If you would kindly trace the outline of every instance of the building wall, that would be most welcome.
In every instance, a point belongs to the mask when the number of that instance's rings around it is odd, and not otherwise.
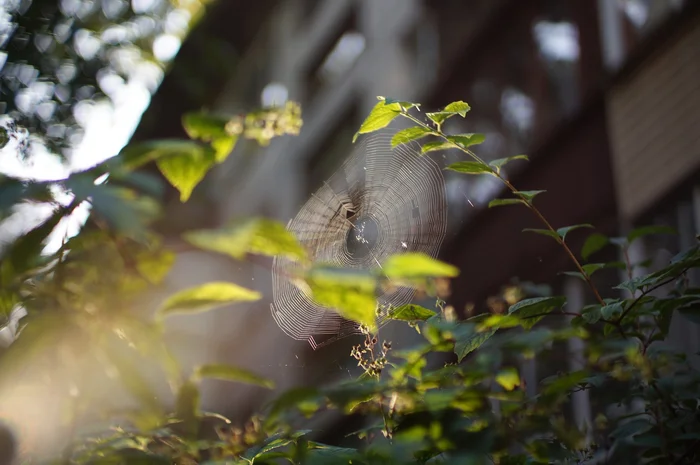
[[[608,116],[618,200],[622,216],[627,220],[636,219],[700,168],[700,78],[700,15],[692,23],[676,33],[662,49],[650,56],[626,79],[616,85],[608,94]]]

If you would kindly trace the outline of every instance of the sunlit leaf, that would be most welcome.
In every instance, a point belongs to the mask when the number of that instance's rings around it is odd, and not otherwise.
[[[194,231],[186,233],[184,237],[187,241],[198,247],[203,249],[225,254],[237,259],[244,258],[247,253],[275,256],[280,255],[290,258],[302,260],[306,258],[306,252],[296,239],[282,224],[272,220],[261,218],[254,218],[235,221],[220,229]]]
[[[191,148],[192,150],[158,158],[156,162],[159,169],[163,175],[180,193],[180,199],[183,203],[188,200],[192,192],[216,161],[216,155],[212,149],[199,145]]]
[[[194,373],[195,379],[210,378],[256,385],[271,389],[275,386],[273,382],[254,373],[244,369],[222,364],[208,364],[196,368]]]
[[[386,260],[383,265],[383,272],[389,279],[414,278],[449,277],[455,277],[459,274],[459,270],[454,266],[432,258],[425,254],[421,253],[406,253],[393,255]]]
[[[211,282],[179,292],[173,295],[167,299],[159,311],[159,316],[165,316],[178,313],[200,313],[224,305],[237,302],[254,301],[260,299],[261,295],[259,292],[247,289],[232,283],[224,282]]]
[[[518,373],[516,369],[512,368],[508,368],[501,371],[496,375],[495,379],[498,384],[508,391],[512,390],[516,387],[520,385],[520,378]]]
[[[487,165],[480,162],[472,161],[461,161],[449,165],[446,169],[466,174],[489,174],[494,175],[492,168]]]
[[[437,314],[435,312],[419,305],[410,304],[406,304],[391,310],[389,313],[389,318],[395,320],[412,321],[421,320],[425,320]]]
[[[400,114],[401,106],[397,103],[386,104],[384,100],[380,100],[374,107],[368,116],[362,124],[360,128],[353,138],[354,143],[359,135],[374,132],[387,126]]]
[[[456,148],[452,143],[445,141],[429,141],[422,145],[421,154],[425,154],[430,152],[442,150],[454,149]]]
[[[392,138],[391,143],[392,149],[399,145],[408,143],[414,141],[432,134],[432,133],[429,129],[422,126],[417,126],[413,127],[407,128],[397,132]]]
[[[429,113],[426,114],[426,116],[438,125],[441,125],[444,121],[453,116],[458,115],[465,118],[467,112],[470,110],[470,106],[465,102],[461,101],[457,101],[449,104],[441,111]]]
[[[162,157],[194,153],[208,148],[199,142],[190,140],[170,139],[162,139],[133,144],[126,146],[120,153],[118,158],[124,169],[131,170],[138,168],[148,163],[156,161]]]
[[[401,100],[399,100],[387,97],[378,97],[378,100],[383,100],[387,104],[399,104],[403,109],[408,110],[412,108],[419,108],[422,104]]]
[[[464,148],[467,148],[474,145],[478,145],[483,143],[486,139],[485,134],[477,133],[470,133],[466,134],[454,135],[447,136],[448,140]]]
[[[229,118],[203,113],[190,113],[183,116],[183,126],[188,134],[191,138],[209,142],[214,149],[217,163],[224,161],[233,149],[238,139],[238,135],[229,133],[226,129]]]
[[[313,298],[317,303],[335,310],[345,318],[367,326],[372,331],[376,330],[376,313],[377,303],[375,294],[377,283],[376,279],[373,275],[363,271],[321,266],[313,268],[307,275],[306,281],[310,288]]]

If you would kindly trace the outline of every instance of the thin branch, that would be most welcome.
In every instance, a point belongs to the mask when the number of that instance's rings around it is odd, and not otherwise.
[[[543,223],[547,229],[556,235],[555,239],[564,249],[577,268],[584,278],[599,303],[604,306],[605,303],[596,287],[593,283],[588,273],[586,273],[579,261],[566,243],[543,215],[526,196],[520,193],[510,182],[497,171],[493,171],[493,175],[497,177],[513,194],[520,198],[524,203],[538,218]],[[485,165],[489,165],[486,162],[470,150],[452,141],[442,132],[441,128],[434,129],[409,113],[402,109],[401,115],[431,131],[432,134],[437,136],[469,156],[476,161]]]

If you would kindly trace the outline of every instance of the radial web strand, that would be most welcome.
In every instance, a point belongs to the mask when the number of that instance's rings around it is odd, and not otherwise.
[[[435,258],[446,233],[447,213],[444,178],[438,164],[426,156],[421,156],[419,144],[413,143],[391,148],[391,139],[396,131],[385,131],[364,137],[341,167],[309,199],[287,226],[307,251],[312,261],[354,269],[374,270],[392,254],[407,252],[421,252]],[[356,323],[346,320],[331,309],[317,304],[287,277],[295,275],[296,262],[278,256],[273,262],[273,301],[271,308],[274,320],[287,335],[298,340],[307,340],[314,349],[343,337],[359,333],[359,327]],[[384,313],[388,308],[410,303],[415,291],[405,287],[397,287],[378,295],[379,314],[378,321],[380,325],[386,320]]]

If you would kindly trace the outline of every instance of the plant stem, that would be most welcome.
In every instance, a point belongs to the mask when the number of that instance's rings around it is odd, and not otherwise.
[[[563,247],[567,254],[583,277],[600,305],[606,305],[599,292],[588,274],[584,270],[582,266],[564,239],[560,237],[556,230],[533,203],[531,199],[522,194],[504,177],[496,170],[491,173],[498,178],[504,185],[526,205],[545,226],[550,232],[554,233],[555,240]],[[469,156],[475,161],[488,166],[488,164],[473,152],[467,148],[460,145],[450,140],[442,131],[439,126],[436,130],[407,112],[406,110],[402,110],[400,114],[417,124],[431,131],[432,134],[442,139]]]

